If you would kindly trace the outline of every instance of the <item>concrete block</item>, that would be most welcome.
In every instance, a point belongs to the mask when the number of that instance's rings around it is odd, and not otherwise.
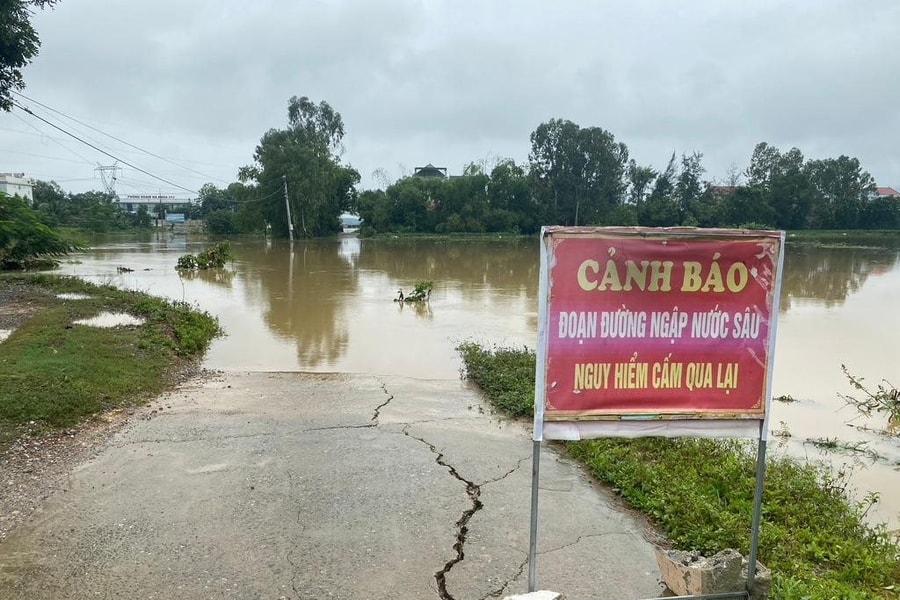
[[[742,578],[741,571],[743,557],[736,550],[724,550],[712,557],[706,558],[698,554],[679,551],[668,551],[657,549],[657,560],[661,574],[661,579],[670,590],[678,595],[690,595],[744,591],[746,587],[746,573]]]
[[[754,581],[747,584],[747,588],[750,600],[765,600],[768,596],[771,589],[772,579],[771,571],[757,560]],[[748,581],[748,559],[743,559],[742,564],[741,577],[743,581]]]
[[[502,600],[564,600],[564,596],[558,593],[544,590],[545,591],[538,591],[525,594],[507,596]]]

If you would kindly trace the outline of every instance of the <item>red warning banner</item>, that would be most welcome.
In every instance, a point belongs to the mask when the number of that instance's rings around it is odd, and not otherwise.
[[[763,418],[765,412],[772,318],[777,310],[775,295],[783,233],[727,230],[686,230],[545,228],[544,251],[549,253],[547,289],[544,419],[549,421],[638,416],[665,418],[674,415],[710,419]]]

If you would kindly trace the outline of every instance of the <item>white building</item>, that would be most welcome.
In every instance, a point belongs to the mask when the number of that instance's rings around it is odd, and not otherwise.
[[[33,203],[33,197],[32,184],[30,180],[25,179],[25,173],[0,173],[0,191],[8,195],[13,196],[17,195],[25,199],[29,205]]]

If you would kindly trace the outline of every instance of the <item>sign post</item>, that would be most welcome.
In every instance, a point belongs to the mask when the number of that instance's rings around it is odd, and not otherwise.
[[[783,258],[784,232],[716,229],[584,228],[546,227],[542,230],[538,339],[533,442],[534,446],[529,591],[535,589],[539,445],[543,439],[574,440],[602,437],[757,437],[759,442],[757,483],[753,517],[749,575],[754,576],[771,391],[772,362],[779,304]]]

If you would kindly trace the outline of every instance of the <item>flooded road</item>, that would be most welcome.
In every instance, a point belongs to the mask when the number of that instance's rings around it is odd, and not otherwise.
[[[236,260],[224,271],[181,276],[173,269],[179,255],[206,248],[208,240],[163,232],[139,242],[133,239],[96,243],[96,249],[62,266],[61,271],[95,282],[135,289],[194,304],[218,316],[228,335],[215,341],[206,358],[206,367],[224,370],[337,372],[439,379],[458,378],[461,363],[454,349],[461,341],[472,340],[491,344],[534,347],[536,342],[538,266],[537,241],[475,241],[362,240],[352,237],[296,243],[256,240],[232,242]],[[823,455],[829,462],[858,462],[853,481],[861,496],[872,490],[882,495],[872,517],[900,527],[900,443],[864,428],[881,429],[884,419],[860,420],[837,394],[852,392],[840,365],[874,386],[883,378],[898,386],[900,310],[900,249],[871,247],[820,247],[788,244],[774,372],[774,395],[790,395],[796,402],[772,404],[771,429],[791,433],[772,449],[810,458],[824,457],[807,439],[830,438],[865,443],[870,456]],[[399,289],[408,293],[420,279],[435,282],[429,305],[393,303]],[[117,267],[135,270],[119,274]]]

